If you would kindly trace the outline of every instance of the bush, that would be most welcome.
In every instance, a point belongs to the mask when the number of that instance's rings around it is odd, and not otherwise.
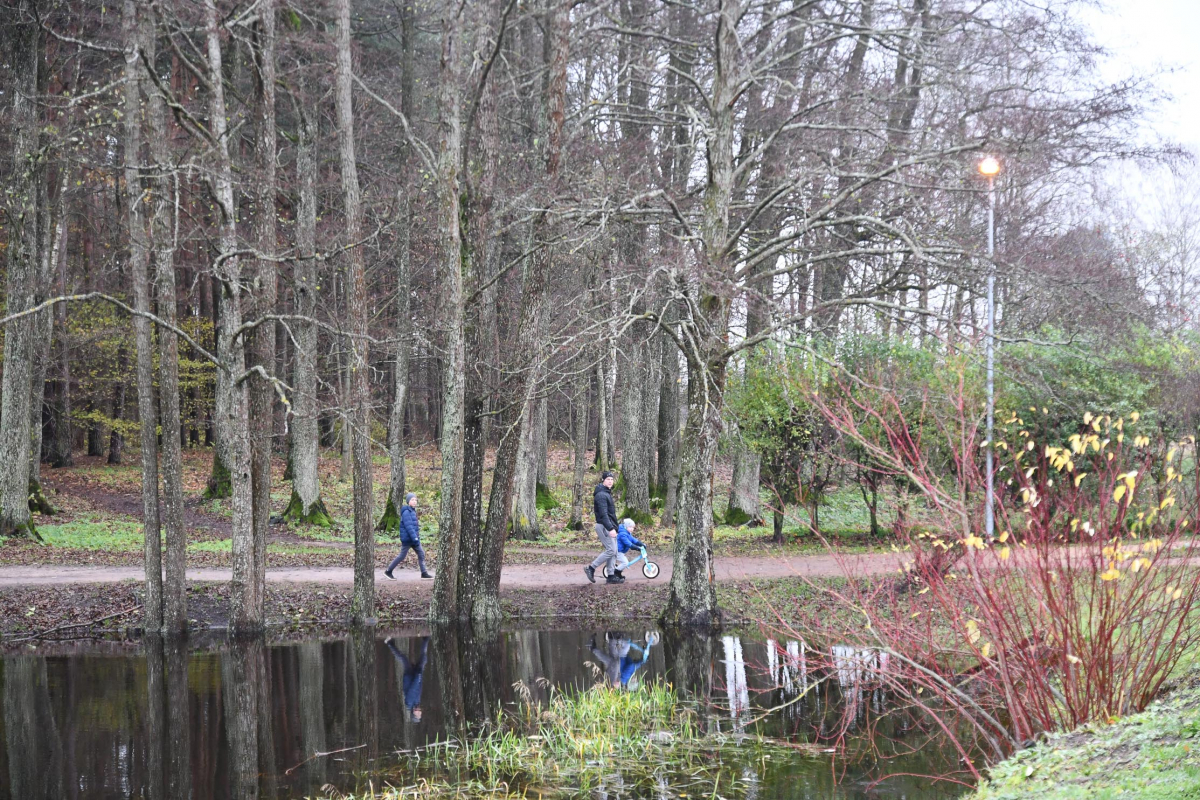
[[[980,511],[983,481],[978,462],[978,414],[962,392],[947,398],[927,397],[920,407],[951,410],[913,437],[914,427],[896,398],[882,391],[866,402],[859,386],[853,392],[835,392],[820,404],[827,419],[845,436],[854,437],[878,468],[913,481],[942,522],[937,528],[901,527],[899,534],[910,555],[906,578],[866,588],[852,580],[836,599],[862,612],[867,625],[855,643],[887,655],[872,668],[873,678],[937,716],[956,713],[967,719],[992,758],[1001,758],[1041,734],[1144,710],[1185,653],[1200,644],[1200,616],[1190,610],[1200,597],[1200,571],[1188,562],[1199,484],[1186,500],[1179,493],[1183,447],[1169,447],[1163,456],[1135,412],[1126,417],[1084,415],[1076,432],[1061,440],[1043,439],[1015,413],[999,426],[995,445],[1002,491],[997,502],[997,542],[991,546],[981,538]],[[951,452],[952,471],[943,473],[926,451],[934,446]],[[914,593],[912,614],[894,614],[901,593]],[[1155,485],[1149,476],[1158,471],[1165,480]],[[973,744],[966,742],[961,749],[967,759]]]

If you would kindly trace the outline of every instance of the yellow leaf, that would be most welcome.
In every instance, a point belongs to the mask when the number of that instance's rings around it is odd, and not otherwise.
[[[1009,533],[1007,530],[1002,532],[998,538],[998,541],[1002,544],[1006,542],[1009,537]]]
[[[1165,460],[1169,461],[1173,459],[1176,452],[1176,446],[1172,445],[1169,449]]]
[[[978,629],[978,623],[973,620],[968,620],[966,623],[968,641],[972,644],[975,644],[979,639],[981,635],[980,631]]]
[[[1087,425],[1091,423],[1093,416],[1091,412],[1086,412],[1083,418],[1084,425]]]
[[[1075,476],[1074,483],[1075,487],[1079,486],[1084,477],[1086,477],[1087,473],[1080,473]]]
[[[1132,412],[1130,416],[1131,423],[1137,423],[1140,416],[1139,412]]]
[[[1011,548],[1009,546],[1005,546],[1000,549],[998,554],[1000,559],[1005,562],[1010,556],[1011,552]]]
[[[1105,581],[1111,581],[1120,578],[1120,571],[1114,566],[1110,566],[1110,568],[1101,574],[1100,578]]]
[[[991,646],[990,642],[985,642],[982,647],[980,653],[982,658],[987,659],[990,657],[991,651]]]
[[[1074,664],[1078,664],[1082,662],[1082,659],[1072,654],[1067,654],[1067,658],[1070,663]]]
[[[1126,489],[1124,485],[1118,485],[1113,492],[1113,498],[1115,502],[1120,502],[1126,492]]]

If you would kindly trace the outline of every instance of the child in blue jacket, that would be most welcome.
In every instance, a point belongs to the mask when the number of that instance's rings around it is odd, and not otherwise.
[[[416,553],[422,578],[433,578],[426,568],[425,553],[421,544],[419,522],[416,509],[417,505],[417,496],[411,492],[406,495],[405,504],[401,510],[400,538],[402,545],[399,555],[390,563],[384,573],[387,578],[394,580],[393,570],[405,559],[410,548]]]
[[[626,517],[618,526],[617,548],[618,552],[615,574],[623,577],[622,572],[630,561],[626,555],[631,548],[643,549],[644,545],[641,541],[634,537],[633,533],[636,528],[636,522]]]

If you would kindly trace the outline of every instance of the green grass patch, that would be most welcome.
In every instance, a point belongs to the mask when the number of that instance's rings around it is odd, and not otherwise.
[[[1020,752],[992,769],[989,777],[969,800],[1015,800],[1034,797],[1044,800],[1193,800],[1200,798],[1200,673],[1193,672],[1181,687],[1152,704],[1146,711],[1108,724],[1090,724],[1072,733],[1051,736],[1047,741]]]
[[[60,524],[42,525],[37,528],[50,547],[118,552],[140,552],[144,547],[143,527],[140,522],[89,518],[83,518]]]

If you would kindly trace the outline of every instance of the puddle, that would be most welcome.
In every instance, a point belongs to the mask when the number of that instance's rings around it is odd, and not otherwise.
[[[602,680],[630,692],[650,682],[668,682],[695,704],[704,730],[729,736],[764,735],[792,744],[767,758],[734,755],[722,769],[734,779],[719,792],[725,798],[933,799],[960,796],[967,787],[920,776],[950,774],[963,779],[957,755],[920,710],[895,708],[886,692],[862,682],[877,655],[835,645],[821,648],[802,641],[774,641],[739,633],[674,640],[641,630],[513,630],[482,637],[469,631],[402,631],[266,646],[260,641],[205,650],[147,644],[140,652],[113,654],[82,649],[69,655],[4,657],[0,674],[0,796],[33,800],[68,798],[280,798],[330,795],[322,786],[350,792],[386,775],[397,780],[395,751],[413,751],[471,730],[525,701],[545,702],[552,691],[591,687]],[[604,799],[680,797],[675,775],[658,775],[658,786],[624,784],[619,771],[577,796]]]

